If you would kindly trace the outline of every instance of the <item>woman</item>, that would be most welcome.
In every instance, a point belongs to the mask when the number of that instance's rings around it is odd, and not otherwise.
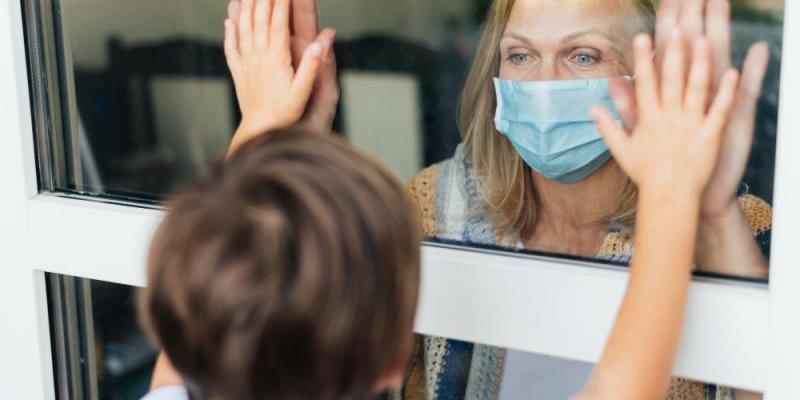
[[[604,150],[566,143],[550,145],[525,142],[531,126],[547,126],[520,111],[560,101],[560,92],[546,91],[539,103],[504,104],[526,96],[515,81],[574,81],[627,76],[632,73],[631,41],[636,32],[655,30],[659,50],[674,25],[681,25],[689,39],[706,31],[715,48],[715,72],[729,67],[729,4],[723,0],[663,1],[656,26],[655,2],[651,0],[495,0],[461,99],[460,127],[464,141],[451,159],[424,170],[409,185],[419,207],[425,235],[444,239],[504,246],[628,262],[632,255],[636,188]],[[728,125],[723,152],[703,201],[695,262],[703,271],[760,277],[766,276],[771,207],[739,187],[752,137],[752,120],[767,61],[767,47],[760,43],[752,48],[746,62],[736,110]],[[502,386],[504,367],[511,358],[525,357],[521,353],[427,336],[418,342],[417,354],[408,378],[405,397],[415,398],[424,393],[431,398],[497,398]],[[670,398],[725,398],[730,390],[677,380],[672,385]],[[616,107],[628,126],[636,122],[631,106],[634,99],[623,80],[610,83]],[[591,122],[587,109],[573,111],[571,116]],[[556,115],[538,115],[540,119],[563,117]]]

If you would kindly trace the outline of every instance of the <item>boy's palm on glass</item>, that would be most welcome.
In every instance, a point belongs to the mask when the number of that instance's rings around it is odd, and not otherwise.
[[[233,78],[242,115],[242,121],[235,141],[240,142],[269,130],[291,126],[301,118],[311,95],[321,63],[321,57],[330,45],[327,35],[320,34],[315,41],[308,46],[295,69],[293,65],[291,49],[290,16],[290,0],[243,0],[235,6],[240,9],[237,20],[230,18],[225,21],[225,53]]]

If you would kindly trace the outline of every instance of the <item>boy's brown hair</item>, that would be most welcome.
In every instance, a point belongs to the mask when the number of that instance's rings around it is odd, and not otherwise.
[[[274,132],[245,145],[224,163],[214,167],[210,174],[171,202],[171,209],[153,239],[148,265],[148,286],[140,295],[141,319],[181,375],[193,399],[334,399],[368,397],[386,373],[402,368],[410,355],[419,281],[419,236],[415,212],[403,189],[390,172],[343,141],[330,136],[294,131]]]

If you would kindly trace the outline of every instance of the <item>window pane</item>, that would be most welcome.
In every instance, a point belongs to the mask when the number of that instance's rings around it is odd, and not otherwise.
[[[630,74],[630,39],[635,32],[646,30],[653,12],[639,11],[633,18],[619,2],[601,11],[549,2],[498,1],[498,9],[509,8],[508,18],[491,19],[489,0],[409,1],[319,0],[321,26],[333,26],[338,32],[335,48],[341,97],[333,128],[356,145],[378,156],[409,184],[426,221],[426,233],[433,239],[513,248],[528,251],[627,262],[633,248],[635,190],[609,156],[592,123],[568,123],[565,131],[532,122],[494,121],[497,110],[493,78],[518,81],[588,81]],[[29,32],[30,54],[43,190],[155,203],[200,174],[225,151],[240,115],[221,46],[225,2],[216,0],[186,1],[40,1],[28,6]],[[753,246],[744,246],[745,255],[730,254],[712,239],[720,233],[704,229],[697,258],[700,272],[763,279],[768,269],[751,260],[768,258],[769,252],[783,11],[782,0],[744,0],[733,2],[731,65],[742,66],[748,50],[756,41],[766,41],[771,58],[761,96],[753,107],[757,112],[752,152],[744,174],[735,163],[722,167],[715,181],[741,182],[721,185],[740,201],[713,202],[703,225],[754,237]],[[592,147],[526,149],[513,144],[511,129],[523,136],[551,134],[592,140]],[[574,120],[586,111],[571,97],[548,92],[547,105]],[[733,203],[737,216],[724,219],[721,205]],[[511,106],[517,113],[538,107],[520,103]],[[596,35],[573,35],[594,27]],[[487,48],[477,48],[482,35],[487,38]],[[517,39],[498,39],[504,34],[515,34]],[[519,118],[539,118],[526,111]],[[526,152],[543,155],[534,161]]]
[[[653,29],[654,1],[636,0],[637,8],[619,2],[596,8],[543,0],[448,0],[436,1],[318,0],[320,24],[338,29],[335,51],[341,96],[333,128],[354,144],[380,157],[407,182],[423,212],[427,236],[439,240],[625,263],[633,251],[635,190],[610,156],[591,122],[586,121],[586,105],[595,101],[613,107],[602,89],[599,98],[589,98],[585,90],[554,89],[553,81],[605,85],[608,78],[632,75],[630,43],[634,33]],[[203,171],[224,153],[240,115],[221,46],[225,1],[214,0],[138,1],[106,0],[40,0],[28,6],[29,36],[31,55],[43,190],[156,203]],[[704,214],[697,260],[700,272],[765,280],[769,250],[782,39],[783,0],[733,0],[731,51],[719,59],[740,67],[753,43],[766,41],[770,58],[763,90],[753,106],[736,112],[733,119],[755,109],[754,131],[744,122],[727,135],[746,138],[755,131],[749,162],[723,164],[715,179],[730,196],[709,203]],[[535,103],[506,101],[499,115],[495,87],[507,96],[513,81],[527,81],[547,94]],[[557,137],[556,141],[523,144],[519,140],[532,137]],[[721,234],[744,239],[741,246],[715,240]],[[478,48],[483,35],[487,47]]]
[[[619,8],[624,2],[610,1],[603,7],[581,7],[582,1],[512,0],[318,0],[320,24],[338,29],[335,51],[341,96],[333,128],[356,145],[380,157],[406,181],[422,211],[429,240],[626,263],[633,249],[631,191],[611,161],[596,153],[588,171],[558,168],[551,172],[579,182],[566,184],[544,174],[556,164],[525,159],[495,124],[496,105],[494,78],[541,83],[560,81],[583,82],[633,74],[629,64],[631,35],[648,28],[654,2],[637,0],[635,10]],[[42,190],[155,204],[201,173],[225,152],[240,115],[221,46],[225,1],[216,0],[34,0],[26,3],[28,40]],[[145,392],[155,352],[137,328],[131,288],[75,278],[51,276],[49,285],[56,368],[61,398],[136,398]],[[722,224],[754,240],[746,246],[720,246],[760,253],[768,260],[780,75],[784,0],[734,0],[732,4],[731,64],[741,67],[752,44],[765,40],[770,56],[764,86],[755,106],[753,149],[738,186],[730,188],[732,198],[739,196],[734,220]],[[582,387],[591,366],[450,340],[425,338],[432,352],[418,355],[425,366],[447,357],[454,380],[442,397],[466,393],[471,377],[484,367],[481,357],[489,357],[500,378],[469,390],[500,390],[501,398],[560,398]],[[762,280],[766,271],[750,258],[706,247],[698,258],[701,273]],[[492,214],[488,186],[512,187],[526,179],[529,191],[508,192],[519,201]],[[523,172],[504,186],[497,176],[475,172],[480,164],[488,171],[505,168],[504,159]],[[728,389],[695,384],[692,398],[710,398]],[[518,104],[523,120],[548,107]],[[546,105],[575,106],[550,91]],[[492,5],[508,13],[489,18]],[[579,190],[586,180],[596,181],[591,190]],[[736,164],[720,173],[739,174]],[[443,355],[430,345],[454,350]],[[483,34],[488,48],[478,48]],[[559,152],[547,154],[557,161]]]
[[[54,367],[56,377],[57,399],[91,399],[110,400],[139,399],[147,392],[157,351],[139,328],[136,313],[135,288],[123,285],[53,274],[47,274],[50,320]]]

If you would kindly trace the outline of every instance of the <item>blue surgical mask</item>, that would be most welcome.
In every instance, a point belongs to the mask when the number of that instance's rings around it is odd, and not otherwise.
[[[539,81],[514,81],[494,78],[497,100],[495,128],[506,136],[523,159],[532,169],[548,179],[564,183],[574,183],[587,177],[611,158],[608,148],[602,139],[588,110],[593,105],[605,106],[619,120],[619,115],[610,98],[607,79]]]

